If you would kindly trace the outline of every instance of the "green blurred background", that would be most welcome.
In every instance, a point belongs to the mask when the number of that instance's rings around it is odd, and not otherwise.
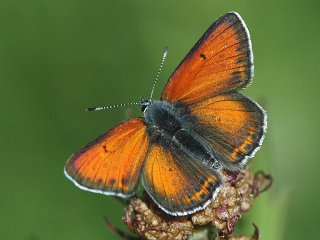
[[[1,130],[0,205],[0,239],[46,240],[67,239],[120,239],[104,227],[102,217],[107,216],[116,225],[125,228],[121,221],[123,206],[110,197],[83,191],[75,187],[62,173],[66,159],[80,147],[128,116],[128,108],[92,113],[85,112],[84,107],[137,101],[142,96],[149,96],[154,77],[165,45],[169,45],[169,53],[156,92],[157,99],[167,78],[188,51],[212,22],[228,11],[238,11],[245,20],[251,32],[255,59],[255,80],[245,93],[258,101],[268,112],[269,126],[265,143],[252,162],[256,169],[262,169],[274,176],[273,189],[259,197],[250,213],[245,215],[241,221],[241,232],[249,234],[253,231],[251,223],[255,222],[259,226],[262,239],[316,239],[320,232],[318,225],[320,218],[320,196],[319,185],[320,162],[317,152],[320,136],[319,115],[320,35],[319,18],[320,2],[315,0],[301,1],[257,1],[253,0],[221,1],[208,0],[196,1],[161,1],[137,0],[131,1],[85,0],[0,0],[0,89],[1,111],[0,126]],[[137,106],[130,114],[141,114]]]

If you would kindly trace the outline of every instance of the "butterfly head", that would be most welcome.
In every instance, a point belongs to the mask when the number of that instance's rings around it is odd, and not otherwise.
[[[141,98],[140,103],[141,107],[141,111],[145,114],[149,105],[151,104],[151,100],[150,99],[146,99],[142,97]]]

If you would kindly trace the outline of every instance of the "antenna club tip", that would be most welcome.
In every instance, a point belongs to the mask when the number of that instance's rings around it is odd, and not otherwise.
[[[168,52],[168,46],[165,46],[164,51],[164,56],[165,58]]]
[[[84,110],[86,111],[95,111],[97,109],[95,108],[89,107]]]

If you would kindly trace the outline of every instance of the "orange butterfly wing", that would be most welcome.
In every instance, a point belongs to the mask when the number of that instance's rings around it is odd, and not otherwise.
[[[220,184],[220,180],[217,174],[205,168],[185,154],[178,148],[170,145],[170,149],[164,149],[163,147],[156,144],[152,144],[146,159],[142,175],[142,179],[144,187],[153,200],[157,203],[159,207],[167,213],[173,215],[186,215],[197,211],[204,208],[218,192],[218,187]]]
[[[148,150],[149,142],[146,131],[146,127],[142,118],[134,118],[121,123],[92,142],[70,157],[67,162],[65,169],[65,175],[79,187],[89,191],[110,195],[115,195],[125,197],[134,194],[141,168]]]
[[[237,92],[231,92],[227,94],[222,94],[190,105],[189,109],[192,115],[196,117],[201,127],[197,128],[195,131],[211,145],[215,156],[224,166],[232,170],[236,170],[242,167],[247,162],[248,158],[252,157],[261,145],[266,128],[266,115],[263,109],[257,104],[241,94]]]
[[[216,95],[248,85],[252,79],[253,75],[253,58],[249,33],[245,24],[241,18],[237,13],[229,13],[219,18],[215,23],[213,23],[210,27],[190,51],[174,72],[167,83],[162,93],[162,99],[168,101],[175,102],[180,101],[186,103],[194,102],[204,98],[204,97]]]

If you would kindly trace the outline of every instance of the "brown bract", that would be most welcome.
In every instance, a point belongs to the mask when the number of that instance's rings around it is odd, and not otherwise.
[[[250,209],[255,199],[261,192],[266,190],[271,186],[272,180],[271,176],[265,174],[259,171],[255,176],[250,169],[246,168],[243,172],[234,173],[226,171],[223,174],[224,183],[221,187],[218,195],[205,209],[188,216],[182,217],[176,217],[170,216],[161,211],[146,194],[141,198],[136,197],[131,199],[125,211],[123,219],[131,232],[138,234],[144,239],[176,240],[191,239],[197,239],[192,236],[195,230],[203,226],[208,229],[217,232],[216,240],[221,239],[228,239],[233,240],[240,239],[244,239],[258,240],[258,229],[255,225],[255,232],[253,236],[248,237],[244,236],[236,237],[232,235],[236,225],[243,213]]]

